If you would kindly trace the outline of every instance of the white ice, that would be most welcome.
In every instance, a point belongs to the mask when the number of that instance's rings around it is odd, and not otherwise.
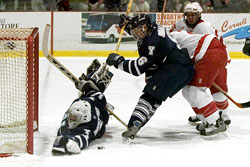
[[[180,92],[172,98],[163,103],[146,126],[142,128],[137,137],[129,144],[122,141],[121,133],[126,129],[122,124],[112,117],[109,122],[106,133],[102,139],[99,139],[91,143],[88,149],[82,151],[79,155],[55,157],[51,155],[51,148],[55,138],[61,120],[64,113],[74,99],[77,98],[77,91],[72,82],[44,58],[40,58],[39,105],[39,132],[34,132],[34,155],[20,154],[13,157],[4,158],[0,158],[0,167],[65,167],[96,167],[100,166],[111,167],[133,167],[137,166],[144,167],[178,167],[199,166],[204,167],[233,166],[246,166],[250,163],[249,159],[250,141],[250,109],[240,109],[230,102],[229,112],[232,122],[230,126],[226,132],[218,135],[207,137],[203,137],[199,135],[194,126],[188,124],[187,118],[194,114],[189,105],[182,96]],[[135,77],[112,67],[110,69],[114,74],[113,80],[105,93],[108,101],[115,106],[114,112],[125,122],[127,123],[145,84],[143,76],[139,77]],[[228,69],[228,78],[229,94],[236,102],[245,102],[250,100],[250,59],[240,60],[233,59]],[[71,72],[77,76],[86,71],[87,67],[94,58],[58,58]],[[103,63],[105,58],[97,58]],[[105,149],[98,149],[99,145]]]

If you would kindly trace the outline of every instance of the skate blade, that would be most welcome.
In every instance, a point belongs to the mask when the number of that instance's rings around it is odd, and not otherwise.
[[[128,137],[123,137],[123,143],[127,144],[131,144],[131,143],[133,139]]]
[[[188,121],[189,124],[193,126],[195,126],[201,123],[201,121],[196,122],[192,122]]]
[[[204,131],[199,133],[202,135],[203,136],[212,136],[217,135],[223,133],[225,133],[227,130],[226,126],[222,129],[218,129],[211,132],[204,132]]]

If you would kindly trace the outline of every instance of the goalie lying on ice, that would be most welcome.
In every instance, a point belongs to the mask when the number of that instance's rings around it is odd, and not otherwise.
[[[105,65],[101,65],[97,60],[94,60],[87,70],[87,77],[83,74],[80,78],[80,82],[76,83],[76,88],[82,92],[79,98],[75,99],[68,109],[64,115],[60,128],[58,129],[57,136],[53,145],[52,152],[53,155],[74,154],[80,153],[81,150],[87,148],[92,141],[96,139],[100,138],[104,135],[109,118],[109,115],[106,108],[107,103],[105,97],[103,93],[109,84],[113,75]]]

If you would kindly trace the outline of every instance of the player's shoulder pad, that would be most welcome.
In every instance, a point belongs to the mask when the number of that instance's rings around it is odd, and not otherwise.
[[[164,28],[160,26],[154,25],[152,29],[152,31],[150,35],[148,37],[145,43],[145,44],[149,46],[153,46],[157,45],[160,38],[158,37],[165,37],[165,35]]]
[[[203,20],[201,21],[197,24],[197,25],[201,27],[207,27],[205,28],[209,27],[213,27],[211,23]]]

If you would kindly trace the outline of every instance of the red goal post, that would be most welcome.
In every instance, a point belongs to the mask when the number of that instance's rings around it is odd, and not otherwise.
[[[0,157],[5,157],[15,153],[20,153],[27,152],[31,154],[33,153],[33,131],[38,129],[38,101],[39,87],[38,89],[39,81],[38,79],[39,75],[39,33],[38,28],[16,28],[14,29],[0,29]]]

